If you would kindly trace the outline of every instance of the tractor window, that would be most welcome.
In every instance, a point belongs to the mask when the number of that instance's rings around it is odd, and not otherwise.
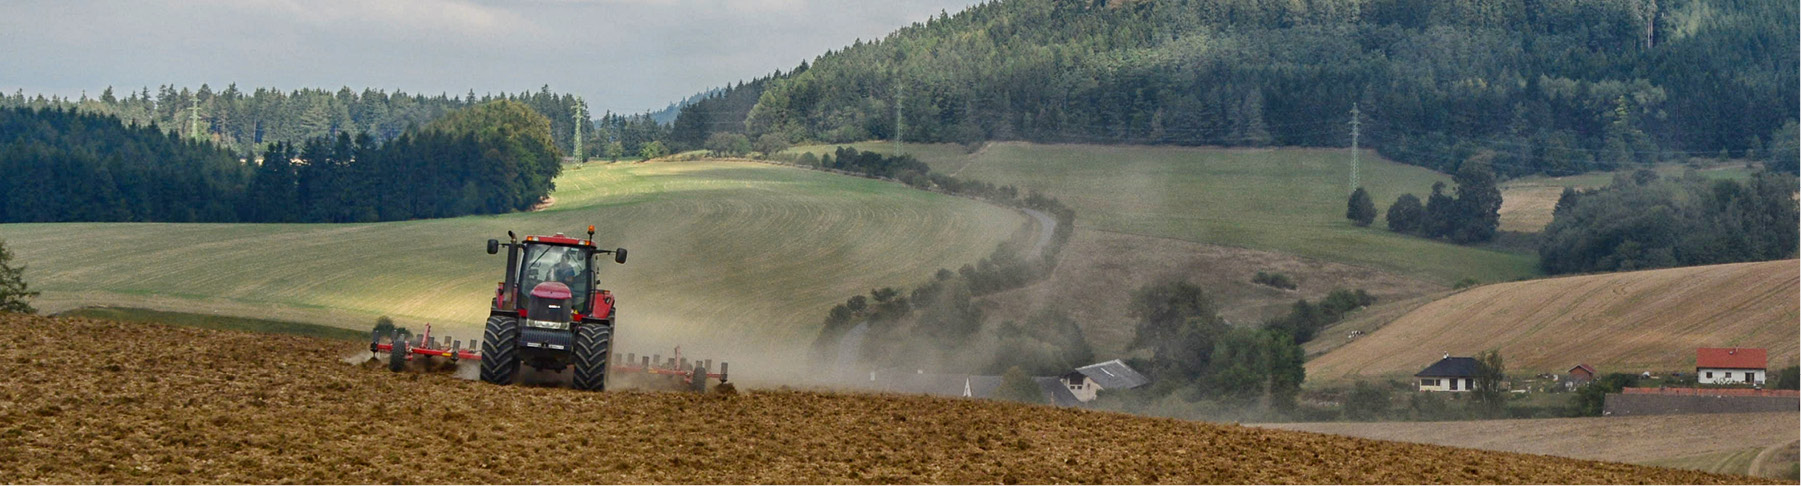
[[[544,282],[553,281],[561,282],[568,286],[573,294],[571,308],[587,312],[587,302],[591,296],[589,288],[590,277],[588,252],[578,248],[539,244],[528,246],[524,253],[524,262],[521,266],[523,274],[520,279],[522,295],[526,295],[537,285]]]

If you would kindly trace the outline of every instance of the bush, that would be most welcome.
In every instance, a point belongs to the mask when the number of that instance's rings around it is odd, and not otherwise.
[[[1288,275],[1280,273],[1274,273],[1258,272],[1252,279],[1252,282],[1280,289],[1290,290],[1294,290],[1299,287]]]
[[[1358,381],[1348,395],[1344,402],[1344,416],[1351,420],[1367,421],[1380,420],[1388,414],[1391,408],[1391,393],[1388,388],[1371,384],[1363,381]]]

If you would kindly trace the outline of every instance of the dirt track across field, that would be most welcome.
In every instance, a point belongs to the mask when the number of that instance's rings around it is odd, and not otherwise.
[[[1371,440],[982,401],[939,398],[749,390],[735,395],[634,392],[587,393],[555,388],[499,387],[438,374],[398,374],[342,362],[357,345],[319,339],[80,319],[0,314],[0,479],[21,483],[1117,483],[1739,483],[1755,478]]]

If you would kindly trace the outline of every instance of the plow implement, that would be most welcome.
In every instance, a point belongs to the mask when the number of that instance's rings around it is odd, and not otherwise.
[[[479,362],[482,358],[478,341],[465,342],[447,337],[440,339],[432,336],[431,324],[426,324],[424,333],[410,338],[397,332],[384,333],[380,329],[372,331],[369,351],[377,356],[387,355],[388,368],[395,372],[404,371],[407,362],[418,359],[443,358],[453,364],[463,361]],[[692,360],[682,356],[679,346],[669,358],[658,354],[639,356],[634,353],[620,354],[614,352],[608,372],[616,376],[630,374],[665,377],[679,381],[685,388],[700,392],[706,391],[709,378],[724,384],[728,380],[729,363],[719,362],[715,372],[713,360]]]

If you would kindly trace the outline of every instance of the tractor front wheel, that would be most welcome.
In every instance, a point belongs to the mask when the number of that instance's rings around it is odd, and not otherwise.
[[[576,389],[590,391],[604,391],[606,375],[608,368],[608,358],[610,354],[610,327],[600,324],[584,324],[577,331],[574,356],[575,360],[573,385]]]
[[[520,367],[520,359],[517,348],[520,335],[519,323],[516,318],[501,316],[493,316],[487,321],[483,338],[480,374],[481,381],[501,385],[507,385],[513,382]]]

